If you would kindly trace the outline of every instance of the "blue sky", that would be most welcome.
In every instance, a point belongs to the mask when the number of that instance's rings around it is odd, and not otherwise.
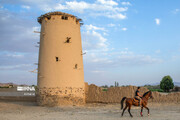
[[[42,14],[53,11],[60,11],[70,13],[83,19],[84,24],[81,28],[81,31],[83,50],[87,54],[83,56],[85,81],[90,84],[93,83],[97,85],[112,85],[116,80],[121,85],[139,85],[159,83],[163,76],[170,75],[175,82],[180,82],[180,21],[180,0],[99,0],[38,0],[34,1],[30,0],[1,0],[0,3],[0,60],[0,82],[12,82],[20,84],[37,84],[37,77],[36,73],[28,72],[37,69],[37,65],[33,64],[38,62],[38,50],[37,43],[39,40],[39,34],[32,32],[40,30],[40,25],[37,21],[37,18]]]

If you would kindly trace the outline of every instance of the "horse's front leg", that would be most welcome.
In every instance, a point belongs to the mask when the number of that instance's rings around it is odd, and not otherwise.
[[[140,115],[143,117],[142,111],[143,113],[143,107],[141,107],[141,111]]]
[[[145,107],[148,111],[148,117],[150,114],[149,113],[149,109],[146,105]]]

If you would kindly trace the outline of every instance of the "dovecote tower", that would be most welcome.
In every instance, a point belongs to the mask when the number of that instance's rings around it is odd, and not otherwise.
[[[40,40],[39,59],[38,70],[38,85],[37,100],[39,105],[62,105],[79,104],[83,104],[85,101],[84,81],[83,62],[83,57],[81,39],[80,27],[82,23],[81,22],[82,20],[70,14],[59,12],[52,12],[44,14],[38,17],[38,21],[41,25]]]

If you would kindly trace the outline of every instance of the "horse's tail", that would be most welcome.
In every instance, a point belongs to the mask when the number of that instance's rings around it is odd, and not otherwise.
[[[121,101],[121,109],[123,109],[123,103],[126,98],[127,97],[123,97]]]

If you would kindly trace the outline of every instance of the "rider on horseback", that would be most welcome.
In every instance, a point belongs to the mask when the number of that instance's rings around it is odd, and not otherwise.
[[[135,93],[135,97],[134,98],[139,101],[139,107],[141,104],[141,100],[142,96],[139,94],[140,88],[141,87],[138,87]]]

